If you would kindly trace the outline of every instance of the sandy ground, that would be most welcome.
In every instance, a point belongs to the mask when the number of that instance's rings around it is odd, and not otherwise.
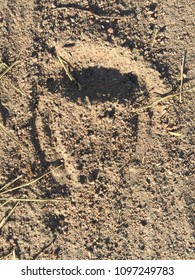
[[[0,160],[0,259],[191,259],[195,259],[194,178],[194,136],[195,38],[195,0],[150,1],[96,0],[72,1],[0,0]],[[181,100],[179,95],[172,97],[180,91],[182,57],[186,61],[182,71],[183,77],[183,89]]]

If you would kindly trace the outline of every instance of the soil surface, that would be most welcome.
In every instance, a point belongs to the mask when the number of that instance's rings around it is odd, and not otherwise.
[[[194,136],[195,128],[194,124],[195,50],[195,1],[191,0],[152,1],[108,0],[58,0],[37,1],[33,0],[0,0],[0,160],[0,259],[185,259],[195,259],[194,184]],[[183,91],[181,96],[169,97],[180,92],[181,72],[183,73]],[[181,65],[182,57],[185,61],[183,71]],[[165,97],[161,102],[154,102]]]

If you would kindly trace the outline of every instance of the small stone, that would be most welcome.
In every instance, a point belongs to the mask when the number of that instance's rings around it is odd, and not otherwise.
[[[110,28],[107,30],[109,34],[113,34],[114,32],[113,28]]]
[[[94,19],[90,18],[89,21],[90,26],[91,25],[94,24]]]
[[[6,27],[2,26],[1,29],[2,32],[6,33],[8,31]]]

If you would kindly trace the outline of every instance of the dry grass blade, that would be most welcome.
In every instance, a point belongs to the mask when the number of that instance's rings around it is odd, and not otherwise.
[[[181,64],[181,76],[180,91],[180,103],[182,98],[183,84],[183,74],[185,65],[186,53],[187,53],[185,49],[184,51]]]
[[[10,260],[10,255],[12,257],[13,256],[13,252],[12,252],[8,254],[3,257],[0,258],[0,260]]]
[[[13,260],[17,260],[15,249],[14,248],[12,252],[13,258]]]
[[[6,201],[6,204],[10,202],[36,202],[41,203],[54,202],[52,203],[57,202],[57,203],[60,202],[67,202],[67,199],[38,199],[34,198],[36,199],[20,198],[10,198],[10,199]],[[0,198],[0,201],[3,201],[7,199],[8,198]],[[0,207],[4,206],[5,204],[5,202],[3,206],[2,204]]]
[[[70,80],[71,81],[75,83],[78,87],[79,91],[80,89],[81,91],[82,87],[78,81],[76,81],[76,80],[72,75],[69,70],[67,64],[66,66],[66,61],[65,63],[64,59],[62,59],[60,55],[59,56],[56,50],[57,57],[63,68],[66,74]]]
[[[0,79],[7,73],[15,66],[18,64],[19,64],[20,61],[15,61],[13,64],[6,68],[0,76]]]
[[[0,130],[1,130],[10,138],[19,145],[22,146],[20,142],[14,137],[9,133],[3,125],[3,124],[0,123]]]
[[[153,37],[151,45],[152,49],[154,46],[156,41],[156,37],[157,37],[159,31],[159,27],[157,25],[154,29],[154,32],[152,37]]]
[[[180,96],[181,93],[180,92],[178,93],[169,95],[162,98],[158,99],[152,103],[148,105],[135,110],[133,111],[135,112],[139,112],[146,109],[150,108],[162,102],[163,101],[167,100],[171,98]],[[195,87],[192,88],[181,92],[183,93],[187,93],[192,91],[195,90]]]
[[[70,80],[71,81],[75,81],[74,77],[73,77],[68,68],[63,61],[59,55],[57,53],[57,57],[63,68],[66,74]]]
[[[29,186],[30,186],[38,181],[44,177],[51,173],[55,170],[61,167],[63,165],[61,165],[57,167],[41,176],[34,180],[27,183],[25,183],[19,186],[15,187],[11,189],[5,190],[7,191],[0,192],[0,195],[10,192],[11,192],[15,190]]]
[[[173,136],[181,137],[182,135],[182,133],[178,132],[174,131],[176,132],[170,131],[168,133]]]
[[[0,225],[0,230],[11,215],[12,215],[16,208],[19,203],[19,201],[18,201],[6,216],[1,220]]]
[[[19,176],[10,182],[4,185],[0,190],[0,192],[1,192],[6,189],[11,185],[22,177],[22,175]]]
[[[21,95],[27,97],[25,96],[29,96],[24,93],[18,88],[13,85],[12,86],[16,91],[17,92],[21,94]]]
[[[8,199],[0,199],[0,201],[2,201],[7,200],[5,202],[0,205],[0,207],[2,207],[11,202],[12,199],[10,198],[6,198]]]
[[[0,60],[0,71],[2,71],[8,67],[8,65],[6,63],[2,62],[1,58]]]

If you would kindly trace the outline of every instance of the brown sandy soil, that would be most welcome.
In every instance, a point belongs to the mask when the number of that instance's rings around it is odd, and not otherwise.
[[[191,0],[152,1],[108,0],[55,0],[42,1],[30,0],[0,0],[0,73],[8,72],[0,78],[0,125],[0,187],[0,226],[0,259],[12,259],[14,254],[17,259],[195,259],[194,183],[194,136],[195,36],[195,1]],[[148,108],[144,107],[163,97],[180,92],[181,61],[185,49],[187,51],[183,73],[183,90],[181,103],[178,96],[166,99]],[[65,71],[56,55],[64,59]],[[9,70],[7,67],[12,66],[15,61],[20,61]],[[39,180],[32,182],[44,174]],[[16,177],[16,181],[9,185]]]

